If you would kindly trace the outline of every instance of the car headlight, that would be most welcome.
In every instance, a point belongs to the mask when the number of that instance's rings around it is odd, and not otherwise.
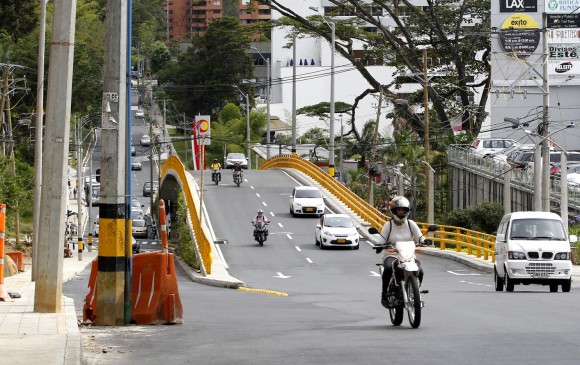
[[[300,202],[294,202],[294,203],[297,207],[301,207],[302,206]]]
[[[522,252],[516,251],[508,251],[508,259],[515,260],[524,260],[526,259],[526,255]]]
[[[327,230],[323,230],[322,233],[324,235],[329,236],[333,236],[331,232]]]
[[[570,260],[570,253],[568,252],[559,252],[561,253],[557,253],[554,257],[555,260]]]

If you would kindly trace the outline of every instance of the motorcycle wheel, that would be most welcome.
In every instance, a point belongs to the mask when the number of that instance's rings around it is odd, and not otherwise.
[[[215,184],[218,185],[219,183],[219,178],[217,174],[214,179]]]
[[[390,308],[389,311],[391,323],[395,326],[400,326],[403,321],[403,310],[405,310],[401,307],[396,307],[398,308]]]
[[[264,239],[263,234],[262,232],[259,232],[257,237],[259,246],[263,246]]]
[[[407,280],[406,287],[409,304],[407,307],[409,321],[412,328],[418,328],[420,324],[421,320],[421,300],[418,282],[418,278],[414,276],[410,276]]]
[[[240,187],[240,182],[238,178],[236,181],[237,187]]]

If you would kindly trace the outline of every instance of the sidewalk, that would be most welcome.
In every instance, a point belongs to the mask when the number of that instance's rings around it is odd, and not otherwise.
[[[10,302],[0,302],[0,358],[4,364],[21,365],[50,365],[54,364],[73,365],[82,364],[82,339],[78,324],[77,316],[73,299],[62,296],[62,305],[60,313],[34,313],[35,282],[31,280],[31,266],[26,264],[26,271],[13,276],[4,278],[4,287],[6,291],[20,294],[21,298],[15,298]],[[86,248],[82,254],[82,260],[78,261],[78,251],[73,252],[73,257],[63,259],[63,283],[73,278],[87,267],[98,254],[98,250],[94,245],[91,253]],[[77,213],[77,199],[70,199],[68,209]]]

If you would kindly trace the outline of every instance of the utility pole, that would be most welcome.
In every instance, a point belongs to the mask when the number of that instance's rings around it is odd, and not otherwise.
[[[542,210],[546,212],[550,212],[550,156],[549,141],[547,137],[549,133],[549,86],[548,63],[548,52],[547,29],[547,16],[546,12],[542,12],[542,27],[543,33],[542,37],[543,51],[543,96],[542,126],[540,134],[543,138],[541,149],[542,158],[541,175],[541,188]]]
[[[125,324],[125,291],[126,269],[130,268],[131,252],[131,243],[126,240],[126,226],[130,217],[126,217],[125,187],[126,167],[127,106],[127,93],[126,89],[127,73],[127,23],[128,7],[127,0],[107,1],[106,33],[103,96],[102,146],[101,161],[101,201],[99,207],[99,216],[101,223],[98,257],[97,292],[97,325],[119,326]]]
[[[423,58],[424,78],[423,82],[424,96],[424,123],[425,159],[426,163],[425,170],[425,185],[427,209],[427,223],[432,224],[434,223],[434,189],[432,175],[433,177],[433,172],[430,162],[429,112],[429,106],[428,87],[429,83],[427,57],[427,50],[423,49]]]
[[[67,159],[69,150],[70,124],[70,114],[75,34],[76,0],[54,0],[53,22],[52,37],[48,78],[47,118],[45,157],[42,162],[42,184],[40,218],[38,243],[37,264],[34,299],[34,311],[44,313],[56,313],[61,311],[62,305],[63,244],[65,235],[64,214],[66,210],[67,184]]]
[[[77,181],[76,185],[77,203],[77,212],[78,222],[77,226],[78,260],[82,261],[83,244],[82,237],[83,228],[82,225],[83,221],[82,216],[81,192],[82,164],[82,119],[75,118],[76,123],[76,127],[77,165]]]
[[[35,144],[34,183],[34,199],[33,222],[33,239],[32,262],[31,277],[34,282],[36,278],[37,256],[39,242],[38,240],[40,227],[41,193],[42,173],[44,114],[44,75],[45,63],[44,65],[45,49],[46,17],[46,1],[42,0],[41,5],[39,39],[39,43],[37,76],[37,90]]]
[[[371,152],[369,164],[369,170],[368,172],[369,176],[368,197],[368,201],[371,206],[374,206],[374,191],[373,187],[374,173],[371,173],[371,171],[377,171],[376,167],[374,166],[377,141],[378,137],[378,130],[379,124],[382,105],[383,94],[382,85],[379,88],[379,97],[375,125],[373,137],[373,143],[371,147]]]

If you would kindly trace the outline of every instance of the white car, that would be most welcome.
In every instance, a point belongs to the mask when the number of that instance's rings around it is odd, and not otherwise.
[[[140,161],[138,160],[132,160],[131,163],[131,170],[142,170],[142,165]]]
[[[135,112],[135,117],[138,118],[144,118],[144,111],[140,109],[137,109]]]
[[[359,244],[360,236],[358,232],[359,226],[356,225],[351,217],[345,214],[327,214],[320,218],[320,221],[316,224],[315,235],[315,244],[322,249],[332,246],[339,247],[348,247],[354,249],[359,249]]]
[[[144,219],[134,219],[132,222],[132,235],[135,237],[147,237],[148,233],[148,228]]]
[[[238,163],[243,167],[241,168],[247,169],[248,167],[248,161],[246,160],[246,156],[242,153],[229,153],[226,158],[226,167],[227,169],[231,169],[236,163]]]
[[[475,153],[483,156],[497,152],[502,151],[510,147],[515,144],[520,145],[515,140],[503,138],[476,138],[470,146],[470,150]]]
[[[151,139],[149,135],[146,134],[141,136],[140,142],[141,146],[145,147],[150,146],[151,142]]]
[[[291,196],[290,197],[290,213],[295,216],[301,214],[309,214],[321,216],[325,213],[325,203],[321,192],[317,187],[309,186],[299,186],[294,188]]]

